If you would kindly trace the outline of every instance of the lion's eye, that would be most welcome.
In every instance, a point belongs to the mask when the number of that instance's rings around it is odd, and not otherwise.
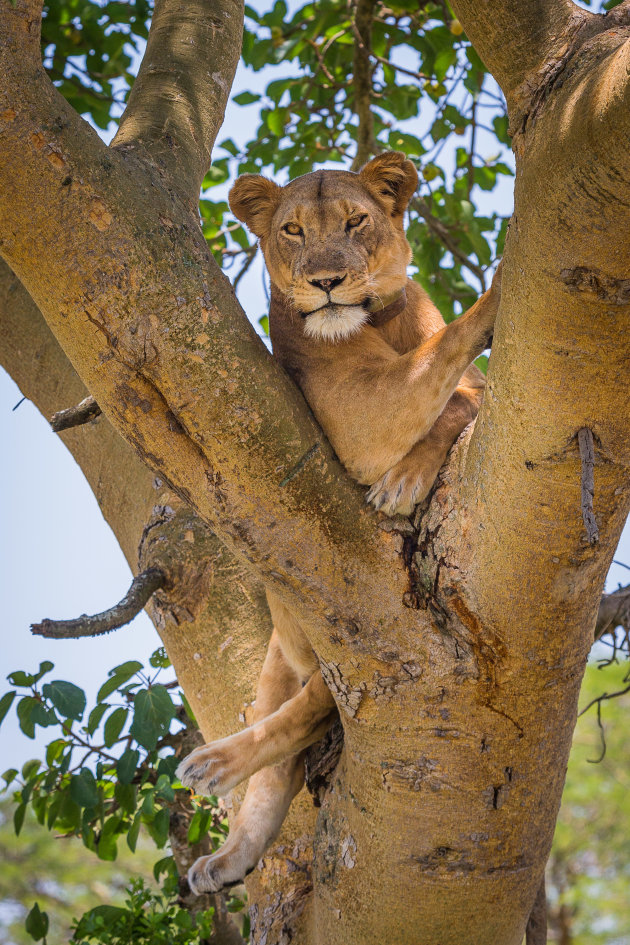
[[[298,236],[300,237],[304,235],[302,228],[298,224],[294,223],[286,223],[282,228],[283,232],[291,236]]]
[[[367,214],[356,214],[349,218],[346,225],[346,230],[355,229],[362,225],[367,219]]]

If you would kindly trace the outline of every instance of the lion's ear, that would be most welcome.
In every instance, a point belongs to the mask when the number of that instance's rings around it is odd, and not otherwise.
[[[363,183],[376,199],[388,209],[392,216],[401,216],[406,209],[410,199],[418,185],[418,176],[415,166],[402,152],[394,151],[387,151],[377,156],[370,161],[360,170],[359,175]]]
[[[272,181],[259,175],[245,174],[237,179],[230,191],[228,198],[230,207],[235,216],[241,221],[259,238],[267,236],[269,232],[272,217],[278,205],[281,188]]]

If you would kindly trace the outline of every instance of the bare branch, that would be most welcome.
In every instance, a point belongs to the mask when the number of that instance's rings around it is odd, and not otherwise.
[[[92,616],[83,615],[77,619],[56,621],[46,618],[41,623],[31,625],[31,632],[48,638],[63,639],[101,635],[123,626],[131,621],[144,607],[153,593],[164,585],[166,578],[164,572],[156,568],[150,568],[135,576],[126,595],[118,604],[106,611]]]
[[[56,412],[51,418],[50,422],[53,432],[59,432],[77,426],[82,425],[101,415],[101,410],[93,396],[89,395],[75,406]]]
[[[596,622],[594,639],[598,640],[605,634],[613,631],[618,627],[623,627],[626,631],[630,631],[630,584],[609,594],[603,594],[600,604]]]
[[[233,78],[240,54],[244,4],[239,0],[157,0],[145,55],[135,82],[113,146],[142,146],[167,170],[171,182],[191,201],[197,200],[202,180],[210,164],[210,158],[215,139],[222,122]]]
[[[358,129],[357,152],[352,165],[352,170],[358,170],[374,152],[377,147],[374,134],[373,117],[371,108],[372,80],[373,69],[371,65],[371,35],[375,0],[357,0],[353,25],[355,37],[355,49],[353,70],[354,108],[358,118]]]

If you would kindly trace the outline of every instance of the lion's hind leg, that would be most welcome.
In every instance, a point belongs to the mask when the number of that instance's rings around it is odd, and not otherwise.
[[[179,764],[177,774],[183,784],[202,794],[224,796],[238,784],[264,767],[275,765],[323,737],[333,720],[335,709],[334,702],[318,670],[305,685],[292,697],[283,702],[277,710],[246,729],[231,736],[198,748]]]
[[[304,780],[303,754],[285,760],[281,764],[258,771],[250,780],[244,801],[225,842],[218,852],[213,855],[199,858],[188,871],[188,883],[195,894],[218,891],[242,881],[244,877],[254,869],[268,847],[278,834],[292,800],[301,788]]]

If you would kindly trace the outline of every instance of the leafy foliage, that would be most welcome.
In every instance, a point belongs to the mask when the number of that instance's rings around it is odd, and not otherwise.
[[[630,693],[622,697],[607,701],[601,718],[606,732],[607,751],[600,764],[592,764],[601,754],[601,735],[596,711],[592,710],[581,716],[575,731],[563,799],[547,873],[547,888],[550,905],[550,929],[554,940],[575,945],[630,944],[630,911],[628,907],[630,884],[628,857],[630,830],[630,774],[627,764],[627,716],[630,705]],[[623,688],[628,668],[627,664],[607,665],[603,671],[591,663],[587,668],[581,694],[581,703],[584,707],[606,689],[619,690]],[[583,836],[589,827],[589,844],[585,848]]]
[[[124,907],[100,905],[84,914],[74,927],[71,943],[100,943],[104,945],[199,945],[211,935],[213,909],[200,912],[193,917],[190,912],[178,906],[176,901],[178,880],[176,873],[170,870],[159,891],[149,888],[141,878],[130,883]]]
[[[134,78],[131,70],[134,53],[138,54],[148,35],[148,21],[153,5],[147,0],[112,0],[97,2],[90,0],[50,0],[43,6],[42,51],[45,66],[61,93],[80,114],[88,116],[98,128],[106,129],[112,120],[121,114]]]
[[[184,790],[173,775],[179,759],[174,750],[185,733],[195,729],[174,682],[156,681],[169,664],[162,650],[150,660],[159,667],[152,675],[146,674],[141,663],[131,660],[113,668],[99,690],[96,703],[88,713],[85,691],[71,682],[57,680],[42,682],[55,666],[45,661],[34,674],[16,670],[7,677],[15,688],[0,699],[5,716],[15,702],[18,724],[27,737],[33,738],[37,728],[55,728],[54,736],[47,746],[44,761],[28,760],[19,772],[12,767],[2,774],[6,787],[14,786],[14,833],[20,834],[29,809],[40,824],[64,837],[76,836],[102,861],[116,860],[119,840],[124,839],[129,850],[135,853],[141,829],[147,832],[159,850],[167,846],[172,811],[188,816],[190,842],[199,843],[207,836],[215,848],[228,831],[224,812],[217,810],[216,799],[206,802]],[[104,913],[111,906],[90,911],[77,923],[74,942],[196,942],[195,934],[205,936],[212,918],[207,914],[194,921],[187,910],[173,903],[178,877],[172,857],[168,856],[156,863],[155,874],[167,873],[160,893],[151,892],[141,883],[130,889],[126,909]],[[26,928],[35,940],[45,939],[49,920],[36,903],[27,916]]]

